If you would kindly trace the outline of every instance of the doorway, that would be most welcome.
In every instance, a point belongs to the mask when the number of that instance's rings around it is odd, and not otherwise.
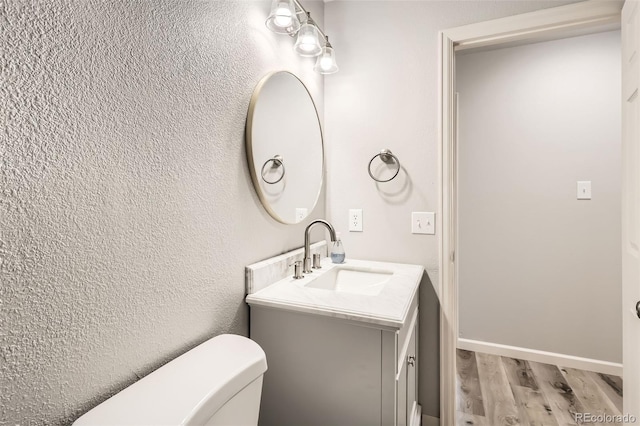
[[[459,329],[458,290],[459,265],[458,261],[460,239],[458,193],[458,127],[455,118],[457,113],[455,78],[456,67],[455,54],[465,50],[500,46],[505,47],[532,41],[547,40],[611,29],[619,25],[620,6],[593,2],[586,2],[478,24],[442,32],[442,121],[441,134],[442,140],[441,163],[442,176],[441,223],[441,279],[440,293],[442,305],[441,332],[441,424],[455,424],[455,363]]]
[[[459,341],[463,349],[481,350],[485,342],[572,356],[621,364],[621,260],[620,31],[608,31],[593,34],[488,51],[461,54],[456,57],[456,84],[458,96],[458,265]],[[597,371],[602,365],[593,365],[591,369]],[[607,373],[622,373],[608,368]],[[577,193],[578,184],[584,191]]]

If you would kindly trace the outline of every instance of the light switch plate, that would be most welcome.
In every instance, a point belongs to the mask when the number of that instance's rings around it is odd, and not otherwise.
[[[349,209],[349,232],[363,232],[363,222],[362,209]]]
[[[412,212],[412,220],[411,229],[413,234],[426,234],[435,235],[435,212]]]
[[[577,199],[580,200],[590,200],[592,196],[591,183],[591,181],[578,181],[577,184]]]

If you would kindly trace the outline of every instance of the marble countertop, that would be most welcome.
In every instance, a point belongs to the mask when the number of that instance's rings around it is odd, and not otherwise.
[[[295,279],[290,275],[246,297],[248,305],[269,307],[358,321],[398,329],[405,323],[411,303],[418,289],[424,270],[421,265],[402,264],[349,259],[338,265],[331,263],[330,258],[324,258],[321,264],[322,268],[304,276],[302,279]],[[378,295],[367,295],[338,292],[322,289],[305,287],[311,281],[338,266],[384,270],[394,273]]]

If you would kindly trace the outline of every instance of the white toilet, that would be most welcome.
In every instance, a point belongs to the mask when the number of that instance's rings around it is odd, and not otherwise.
[[[72,423],[77,426],[96,425],[122,426],[129,425],[191,425],[223,426],[257,425],[262,387],[263,375],[267,368],[265,353],[256,342],[241,336],[227,334],[214,337],[161,367],[91,410]]]

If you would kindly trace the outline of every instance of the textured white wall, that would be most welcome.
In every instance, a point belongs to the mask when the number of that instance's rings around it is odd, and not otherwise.
[[[571,3],[566,1],[333,1],[325,4],[326,27],[338,56],[340,72],[325,79],[325,135],[328,142],[328,165],[327,210],[329,219],[342,231],[347,256],[359,258],[421,264],[429,271],[421,287],[420,350],[420,399],[425,414],[439,416],[438,375],[438,303],[430,283],[438,283],[438,264],[437,236],[413,235],[409,232],[411,211],[435,211],[437,207],[437,189],[438,49],[438,31],[470,23]],[[376,185],[369,177],[366,168],[371,156],[387,147],[397,155],[405,168],[394,182]],[[348,208],[364,208],[364,233],[346,233]]]
[[[488,342],[615,362],[622,362],[621,283],[621,166],[620,31],[591,35],[459,56],[456,64],[459,99],[459,300],[461,337]],[[593,200],[575,200],[578,180],[592,180]]]
[[[292,39],[269,33],[263,23],[269,11],[270,1],[61,1],[0,1],[0,168],[0,424],[68,424],[80,414],[172,358],[213,335],[225,332],[248,333],[248,310],[244,302],[244,266],[301,245],[305,222],[296,226],[278,225],[260,206],[247,169],[244,146],[244,126],[250,95],[261,76],[270,71],[287,68],[308,84],[322,114],[322,80],[311,69],[313,60],[300,58],[291,51]],[[324,4],[306,2],[321,23]],[[324,216],[324,194],[312,217]]]

